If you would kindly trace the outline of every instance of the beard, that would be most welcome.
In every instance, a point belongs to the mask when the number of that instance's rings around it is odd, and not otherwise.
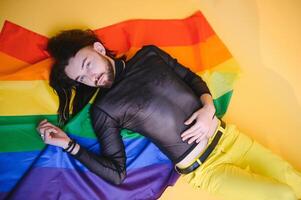
[[[111,62],[110,63],[109,59],[106,59],[106,71],[104,75],[105,77],[106,75],[107,80],[104,81],[103,85],[102,85],[99,87],[105,88],[109,88],[111,87],[113,83],[115,78],[114,73],[113,66]]]

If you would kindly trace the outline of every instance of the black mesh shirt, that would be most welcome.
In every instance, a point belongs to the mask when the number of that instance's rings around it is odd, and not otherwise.
[[[116,73],[115,80],[111,88],[102,90],[98,93],[90,111],[93,126],[101,146],[101,155],[94,154],[81,146],[79,151],[74,157],[80,161],[88,168],[97,175],[114,184],[120,184],[126,176],[126,158],[124,146],[120,132],[123,128],[137,132],[143,135],[149,139],[175,164],[184,158],[197,144],[196,142],[189,144],[182,141],[180,134],[194,124],[186,125],[183,123],[197,110],[203,106],[200,100],[200,96],[205,93],[211,94],[205,82],[197,75],[182,65],[174,58],[159,48],[153,45],[148,45],[142,47],[131,59],[126,62],[126,66],[123,70],[123,64],[121,60],[116,59],[115,62]]]

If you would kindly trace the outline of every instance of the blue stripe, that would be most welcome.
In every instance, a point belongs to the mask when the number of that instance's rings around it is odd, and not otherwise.
[[[21,152],[0,153],[0,191],[3,192],[10,191],[27,170],[32,167],[46,167],[61,168],[74,169],[82,171],[89,171],[86,167],[67,153],[63,152],[61,148],[50,145],[47,145],[45,149],[41,151]],[[127,170],[131,170],[155,164],[172,163],[154,144],[144,137],[140,138],[133,138],[123,139],[127,158]],[[71,135],[80,145],[97,154],[100,154],[100,146],[96,139],[87,138]]]

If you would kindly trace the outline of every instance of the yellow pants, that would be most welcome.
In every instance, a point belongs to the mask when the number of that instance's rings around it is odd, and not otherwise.
[[[199,168],[192,172],[183,176],[193,187],[203,189],[217,196],[221,199],[234,200],[281,200],[290,200],[301,199],[301,173],[296,170],[287,162],[241,132],[232,124],[227,124],[224,132],[219,142],[207,159]]]

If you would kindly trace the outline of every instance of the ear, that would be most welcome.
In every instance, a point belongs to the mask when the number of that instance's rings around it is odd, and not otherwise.
[[[93,47],[96,52],[97,50],[97,52],[102,54],[105,55],[106,53],[105,47],[99,42],[94,42]]]

